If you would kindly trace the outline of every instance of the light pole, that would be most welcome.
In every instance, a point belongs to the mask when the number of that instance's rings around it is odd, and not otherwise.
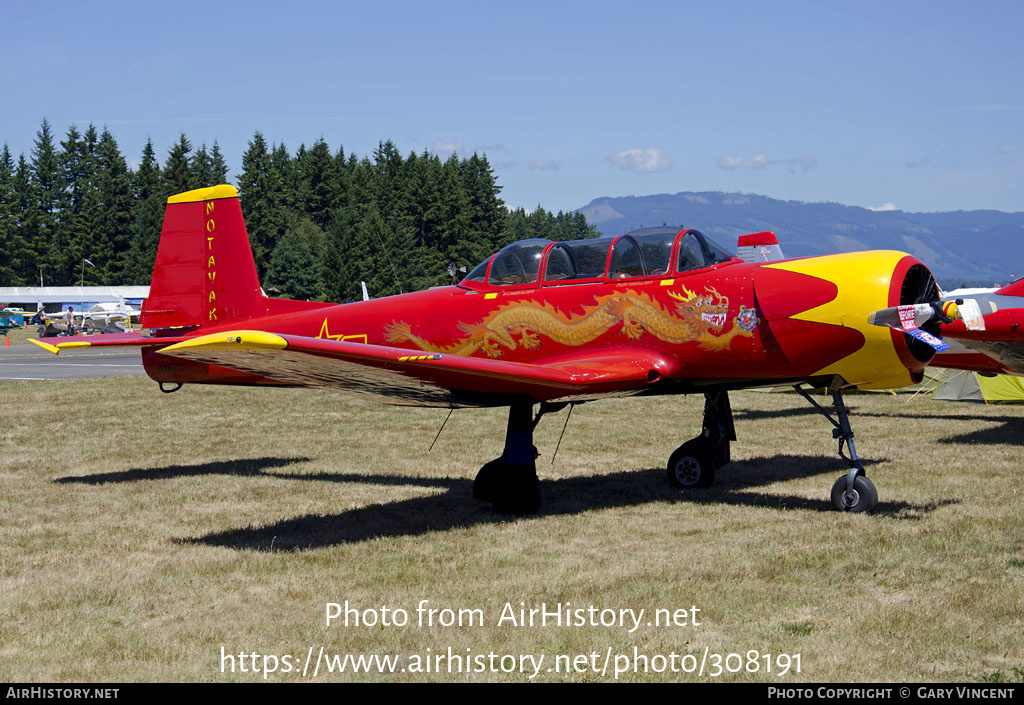
[[[80,282],[79,284],[80,288],[83,284],[84,278],[84,267],[87,262],[91,267],[95,267],[94,263],[84,257],[83,259],[81,267]]]

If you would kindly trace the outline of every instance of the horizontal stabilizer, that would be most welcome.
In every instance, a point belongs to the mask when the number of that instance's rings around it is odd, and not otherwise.
[[[187,339],[183,337],[166,337],[156,338],[142,335],[138,333],[120,333],[86,336],[71,336],[59,338],[59,342],[52,343],[32,338],[27,339],[32,343],[56,355],[62,350],[76,348],[114,346],[132,346],[137,347],[147,345],[163,345],[176,343]]]

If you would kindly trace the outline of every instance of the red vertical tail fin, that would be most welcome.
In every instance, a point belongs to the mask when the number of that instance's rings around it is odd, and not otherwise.
[[[142,327],[149,329],[183,326],[210,325],[265,315],[268,308],[267,300],[262,293],[249,239],[246,231],[237,190],[231,185],[220,185],[179,194],[168,198],[149,295],[142,310]]]

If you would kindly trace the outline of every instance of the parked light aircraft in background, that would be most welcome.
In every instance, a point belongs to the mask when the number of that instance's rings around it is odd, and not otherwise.
[[[736,439],[728,391],[750,387],[811,385],[829,389],[835,406],[835,418],[804,394],[836,426],[833,434],[851,467],[834,484],[830,500],[839,511],[870,511],[878,495],[855,451],[843,390],[902,387],[918,381],[937,350],[943,325],[955,336],[956,304],[944,304],[929,269],[913,256],[897,251],[872,251],[788,260],[743,262],[692,228],[650,228],[618,236],[567,242],[529,239],[508,245],[473,269],[458,285],[341,305],[267,298],[261,291],[236,190],[225,184],[172,196],[168,203],[149,296],[142,310],[142,327],[152,334],[127,333],[38,344],[54,352],[75,346],[139,345],[147,374],[168,392],[188,383],[309,386],[331,388],[394,404],[442,407],[509,407],[502,455],[479,470],[473,494],[503,512],[536,512],[540,499],[532,431],[542,415],[569,404],[628,395],[705,394],[702,432],[673,451],[667,463],[668,480],[681,487],[707,487],[730,456],[730,442]]]
[[[76,330],[94,334],[121,333],[131,329],[133,321],[137,322],[140,317],[140,310],[122,301],[118,303],[98,303],[91,306],[88,311],[71,311]],[[45,324],[42,337],[52,337],[68,334],[68,311],[56,313],[44,314]]]
[[[20,328],[24,325],[24,321],[29,319],[33,315],[32,312],[25,312],[18,308],[5,308],[0,313],[0,330],[5,331],[11,329]]]

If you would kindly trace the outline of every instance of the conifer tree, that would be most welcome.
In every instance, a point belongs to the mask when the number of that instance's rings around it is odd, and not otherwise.
[[[229,169],[227,164],[219,147],[218,142],[214,140],[210,153],[212,180],[212,185],[227,184]]]
[[[138,285],[150,284],[165,208],[165,202],[167,191],[152,141],[147,140],[138,169],[131,177],[132,203],[130,214],[130,245],[125,269],[126,283]]]
[[[305,215],[320,228],[326,228],[331,218],[334,204],[334,198],[337,191],[337,183],[334,160],[325,141],[321,138],[316,141],[311,149],[303,153],[297,161],[298,171],[298,202]]]
[[[16,229],[14,216],[15,212],[14,169],[14,162],[6,142],[0,154],[0,285],[21,285],[22,276],[19,267],[20,262],[15,259],[18,250],[27,249],[27,244]]]
[[[84,133],[79,133],[73,124],[69,129],[66,138],[61,143],[62,150],[59,155],[61,170],[60,213],[57,227],[65,284],[75,284],[94,285],[103,279],[102,268],[98,270],[95,261],[105,263],[107,258],[104,249],[105,234],[99,232],[100,207],[96,186],[98,172],[97,153],[99,139],[95,127],[90,124]],[[86,259],[95,264],[86,266]]]
[[[323,267],[326,245],[324,232],[307,218],[289,226],[278,241],[272,254],[267,276],[268,286],[274,286],[289,298],[306,300],[321,299],[323,294]]]
[[[126,163],[112,134],[105,128],[97,146],[97,173],[95,179],[95,189],[97,197],[96,236],[94,243],[102,253],[101,282],[108,285],[118,285],[125,282],[131,241],[131,208],[132,204],[131,179]]]
[[[33,242],[37,257],[37,263],[50,285],[64,285],[69,283],[66,276],[64,256],[62,250],[67,248],[59,241],[56,227],[59,214],[61,183],[60,167],[49,121],[44,118],[35,139],[31,162],[32,190],[36,206],[31,218],[24,223],[26,238]]]
[[[218,182],[214,174],[212,160],[208,152],[207,153],[205,142],[193,155],[190,161],[190,167],[192,175],[192,183],[196,185],[196,188],[202,188],[217,185]]]
[[[184,192],[198,188],[193,175],[189,155],[192,149],[191,144],[183,132],[178,141],[169,151],[168,158],[163,171],[163,177],[167,194],[171,195]]]
[[[11,256],[20,281],[28,286],[45,281],[42,273],[48,252],[48,243],[43,236],[41,225],[42,218],[36,184],[31,166],[22,153],[19,158],[12,180],[13,199],[11,217],[15,237],[25,243],[25,250],[13,250]]]
[[[474,236],[471,226],[470,203],[464,188],[460,162],[454,153],[443,165],[440,186],[441,231],[435,252],[436,258],[432,264],[439,277],[443,277],[450,262],[458,266],[470,266],[484,257],[488,248]]]
[[[262,277],[267,271],[277,235],[271,215],[273,193],[275,189],[270,173],[270,157],[265,139],[258,130],[249,142],[248,147],[242,158],[242,170],[238,180],[242,211],[258,272]]]

